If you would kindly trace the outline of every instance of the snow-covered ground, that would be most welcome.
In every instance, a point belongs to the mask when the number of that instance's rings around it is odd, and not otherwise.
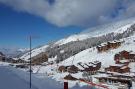
[[[0,66],[0,89],[29,89],[29,83],[20,77],[21,76],[16,75],[16,73],[11,70],[8,66]],[[36,86],[32,85],[32,89],[38,89]]]

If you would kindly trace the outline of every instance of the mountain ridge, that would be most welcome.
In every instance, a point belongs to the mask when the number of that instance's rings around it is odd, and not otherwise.
[[[32,52],[33,55],[31,56],[33,57],[43,52],[48,54],[48,57],[51,58],[56,56],[58,57],[57,59],[61,60],[65,59],[71,55],[73,55],[81,51],[94,46],[101,44],[101,43],[113,40],[118,40],[122,38],[128,37],[128,36],[132,35],[132,34],[134,31],[134,29],[131,29],[135,27],[131,25],[134,25],[134,21],[135,21],[134,19],[129,19],[127,20],[114,23],[111,24],[113,25],[108,25],[112,27],[105,26],[108,28],[110,28],[114,29],[109,32],[109,33],[96,36],[94,34],[93,37],[92,37],[87,34],[82,33],[75,35],[70,36],[68,37],[55,42],[53,44],[46,46],[48,45],[45,45],[38,48],[38,49],[43,50],[42,48],[47,51],[43,51],[36,53],[36,51]],[[25,56],[22,56],[21,59],[25,59],[25,60],[29,59],[29,55],[28,57],[24,54]],[[67,54],[62,55],[64,54],[60,53],[61,50],[65,50],[65,53]],[[117,26],[115,25],[117,24],[120,26]],[[116,26],[116,27],[115,28],[112,26]],[[122,24],[124,23],[125,25]],[[102,29],[104,28],[99,28]],[[45,48],[43,47],[45,46]],[[118,29],[115,29],[116,28]],[[27,54],[28,56],[28,53]]]

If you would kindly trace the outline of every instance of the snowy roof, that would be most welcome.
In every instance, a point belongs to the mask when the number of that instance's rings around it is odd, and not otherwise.
[[[129,62],[129,60],[120,60],[121,63]]]
[[[106,43],[102,43],[101,46],[106,46],[108,44]]]
[[[80,70],[84,70],[85,69],[81,66],[79,65],[77,66]]]
[[[124,69],[128,68],[128,66],[124,66],[119,69]]]
[[[110,66],[116,66],[120,67],[124,65],[122,64],[115,64]]]

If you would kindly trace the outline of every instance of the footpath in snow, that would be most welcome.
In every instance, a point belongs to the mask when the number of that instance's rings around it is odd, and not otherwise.
[[[6,67],[0,66],[0,89],[29,89],[29,83],[22,79],[18,76],[12,71],[8,68],[10,67]],[[32,85],[32,89],[39,89],[37,88],[36,87]]]

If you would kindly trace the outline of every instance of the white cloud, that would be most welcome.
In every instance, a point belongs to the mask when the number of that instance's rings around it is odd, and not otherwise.
[[[50,6],[48,2],[45,0],[0,0],[0,3],[2,3],[13,8],[14,9],[18,11],[26,12],[32,14],[39,16],[44,17],[46,13],[49,9],[50,7],[48,6]]]
[[[52,23],[56,24],[60,26],[75,25],[88,25],[91,21],[96,22],[97,22],[98,18],[103,15],[107,15],[108,13],[106,12],[110,12],[114,9],[113,8],[116,4],[116,0],[99,0],[101,1],[97,0],[56,0],[55,4],[53,6],[49,12],[48,12],[46,16],[47,16],[47,20],[52,22]],[[99,2],[102,1],[101,3]],[[95,21],[92,20],[97,20]]]
[[[58,26],[89,26],[97,24],[101,24],[112,21],[117,19],[121,19],[131,17],[135,15],[135,0],[53,0],[56,1],[52,4],[49,4],[48,0],[0,0],[0,3],[2,3],[13,8],[14,9],[18,11],[22,11],[25,12],[42,17],[43,18],[49,22]],[[113,19],[112,16],[113,14],[115,14]]]

